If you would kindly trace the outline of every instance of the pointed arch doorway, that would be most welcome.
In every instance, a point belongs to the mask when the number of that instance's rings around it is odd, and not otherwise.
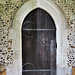
[[[16,75],[22,75],[22,30],[21,32],[22,28],[23,22],[26,17],[28,14],[30,12],[35,9],[39,7],[40,8],[46,11],[46,13],[47,11],[50,16],[51,14],[51,16],[54,21],[56,29],[56,38],[57,50],[56,57],[56,61],[57,75],[62,75],[63,72],[63,75],[66,75],[67,73],[66,69],[67,67],[67,54],[66,56],[67,52],[67,46],[68,48],[67,36],[68,32],[67,30],[67,26],[66,22],[65,15],[62,11],[59,6],[55,4],[52,0],[26,0],[26,1],[19,9],[16,13],[14,17],[12,27],[11,27],[9,35],[12,40],[12,48],[14,51],[14,60],[13,64],[14,70],[12,69],[14,72],[11,72],[11,74]],[[10,74],[9,71],[8,73]]]
[[[45,11],[39,8],[36,8],[36,9],[30,12],[26,17],[23,22],[22,27],[22,66],[23,72],[22,70],[22,75],[56,75],[56,44],[57,46],[56,41],[56,29],[55,24],[51,16]]]

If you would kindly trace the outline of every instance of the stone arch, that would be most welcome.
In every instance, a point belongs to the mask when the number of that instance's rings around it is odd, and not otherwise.
[[[67,48],[68,44],[67,39],[67,25],[64,13],[62,11],[59,7],[60,6],[58,6],[51,0],[29,0],[27,1],[21,6],[17,12],[14,17],[12,26],[10,30],[9,38],[12,38],[13,42],[12,44],[14,45],[12,47],[14,51],[14,67],[15,65],[14,69],[15,73],[14,71],[14,75],[22,75],[22,45],[21,41],[22,43],[21,38],[22,40],[21,35],[21,29],[23,21],[27,14],[33,10],[39,7],[40,8],[44,10],[49,13],[52,17],[55,23],[57,31],[56,32],[57,47],[57,63],[56,61],[57,69],[57,75],[62,75],[61,73],[62,67],[66,68],[67,66],[67,54],[66,56],[67,52]]]

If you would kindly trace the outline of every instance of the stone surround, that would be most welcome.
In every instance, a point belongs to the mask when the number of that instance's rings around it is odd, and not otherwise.
[[[16,64],[20,60],[20,63],[21,65],[21,32],[20,29],[21,31],[21,26],[24,19],[27,14],[32,10],[38,7],[40,7],[46,11],[51,15],[55,22],[57,29],[57,31],[58,33],[60,29],[60,33],[58,34],[57,35],[58,47],[57,50],[57,66],[59,70],[56,72],[63,73],[60,75],[71,75],[71,70],[72,64],[75,60],[75,0],[0,0],[0,63],[5,63],[6,65],[7,71],[7,75],[19,75],[16,70],[17,70],[19,71],[18,69],[19,67],[17,67],[15,68]],[[26,7],[23,10],[22,8],[23,14],[24,12],[26,13],[22,15],[20,16],[18,13],[19,17],[20,18],[16,17],[15,13],[17,14],[25,4]],[[17,30],[15,25],[16,24],[14,24],[16,20],[15,20],[14,16],[15,17],[19,19],[17,22],[18,22],[20,27],[16,26],[18,27]],[[20,44],[20,45],[17,45],[17,41],[19,40],[18,44]],[[60,28],[62,27],[63,27],[61,31]],[[30,5],[27,4],[31,4],[31,8],[30,6],[29,8]],[[47,4],[49,5],[50,3],[50,6],[47,6]],[[60,24],[62,26],[57,26]],[[60,45],[59,42],[62,42]],[[62,35],[61,37],[58,35]],[[56,18],[57,20],[57,21],[55,20]],[[59,36],[60,39],[58,39]],[[20,13],[21,14],[22,14],[22,12]],[[21,67],[22,66],[20,65],[20,67]],[[16,69],[15,71],[14,68]],[[57,12],[57,16],[56,14]],[[67,25],[66,23],[67,21]],[[11,34],[12,32],[12,36]],[[62,36],[62,40],[61,38]],[[16,37],[16,41],[15,39]],[[19,60],[17,60],[18,58]],[[17,33],[18,32],[20,33]],[[18,37],[20,38],[17,38]],[[61,41],[58,41],[59,40]],[[59,60],[61,61],[58,61]],[[61,72],[62,71],[64,72]],[[22,68],[19,69],[22,70],[20,69]]]

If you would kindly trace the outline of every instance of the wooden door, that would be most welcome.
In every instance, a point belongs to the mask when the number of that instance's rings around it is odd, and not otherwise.
[[[21,75],[56,75],[56,28],[53,20],[49,14],[45,11],[39,8],[36,9],[29,13],[23,22],[22,29],[22,58],[23,70],[23,74]]]

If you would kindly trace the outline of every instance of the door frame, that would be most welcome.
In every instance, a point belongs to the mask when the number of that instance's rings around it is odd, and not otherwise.
[[[57,60],[56,63],[57,71],[57,75],[62,75],[63,72],[63,75],[66,75],[67,61],[67,53],[68,43],[67,36],[68,32],[67,29],[67,25],[65,15],[61,8],[55,3],[51,0],[29,0],[25,2],[18,10],[14,16],[13,23],[10,30],[9,37],[10,38],[12,39],[12,48],[14,51],[14,64],[13,62],[14,67],[14,71],[13,75],[22,75],[22,31],[21,33],[22,25],[23,21],[28,14],[30,12],[35,9],[39,7],[40,8],[44,10],[49,14],[50,14],[50,15],[53,19],[55,23],[56,27],[56,39],[57,45],[56,60]]]

